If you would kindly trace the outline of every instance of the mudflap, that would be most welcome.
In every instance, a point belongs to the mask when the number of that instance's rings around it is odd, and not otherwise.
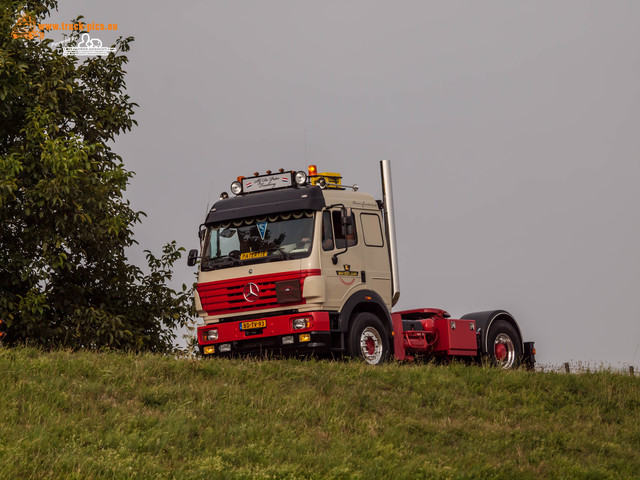
[[[391,314],[392,320],[393,329],[394,351],[394,356],[396,360],[401,361],[405,360],[407,358],[404,346],[403,330],[402,319],[400,314]]]
[[[523,363],[528,370],[533,370],[535,367],[535,353],[536,353],[535,349],[534,342],[524,342],[524,346]]]

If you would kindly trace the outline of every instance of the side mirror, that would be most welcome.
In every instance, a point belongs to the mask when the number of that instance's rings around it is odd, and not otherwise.
[[[199,255],[197,254],[199,254],[198,250],[194,249],[193,249],[189,251],[189,252],[187,260],[187,265],[190,266],[195,266],[197,262]]]
[[[344,250],[336,253],[332,257],[332,262],[334,265],[337,264],[338,256],[347,252],[349,247],[348,235],[353,235],[354,228],[353,227],[354,223],[354,219],[352,209],[342,206],[340,210],[341,214],[341,228],[345,243],[344,246]]]
[[[341,207],[341,224],[343,233],[345,236],[349,235],[353,235],[353,228],[354,220],[353,213],[351,208]]]

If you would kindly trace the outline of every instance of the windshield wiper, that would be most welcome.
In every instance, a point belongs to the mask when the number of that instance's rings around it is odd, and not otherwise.
[[[207,259],[203,261],[203,266],[205,270],[213,270],[238,265],[240,264],[240,260],[233,259],[227,255],[225,256],[219,257],[211,259]]]
[[[279,253],[283,257],[281,258],[271,256],[269,257],[271,261],[278,260],[287,260],[292,258],[292,255],[288,252],[282,247],[278,247],[271,249],[268,251],[273,251],[274,255]]]

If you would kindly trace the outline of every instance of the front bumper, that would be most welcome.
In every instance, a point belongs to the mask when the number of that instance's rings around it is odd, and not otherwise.
[[[329,316],[327,312],[310,312],[302,314],[293,314],[270,317],[259,319],[252,318],[252,322],[259,320],[265,320],[265,327],[248,330],[241,329],[242,321],[230,321],[198,327],[198,341],[200,353],[205,356],[225,356],[237,354],[257,354],[273,352],[294,353],[328,352],[331,348],[331,336],[329,322]],[[293,321],[302,318],[311,319],[308,327],[300,329],[293,329]],[[217,330],[218,340],[206,340],[205,334],[213,329]]]

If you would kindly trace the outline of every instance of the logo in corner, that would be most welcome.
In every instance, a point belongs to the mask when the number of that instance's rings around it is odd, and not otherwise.
[[[18,19],[12,30],[12,37],[15,39],[19,38],[32,39],[38,37],[43,40],[44,36],[44,32],[39,30],[38,26],[32,16],[25,13],[21,18]]]
[[[252,303],[258,300],[260,292],[259,287],[254,283],[249,283],[244,286],[243,294],[246,301]]]

